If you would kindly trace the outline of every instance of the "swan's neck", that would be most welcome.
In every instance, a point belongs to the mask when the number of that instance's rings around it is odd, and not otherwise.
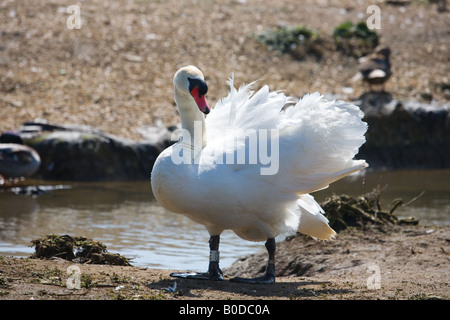
[[[206,145],[206,134],[205,119],[204,115],[198,108],[194,100],[190,95],[181,93],[175,88],[175,101],[177,105],[180,115],[181,120],[181,124],[183,131],[183,144],[189,144],[191,148],[195,148],[199,150],[203,149]]]

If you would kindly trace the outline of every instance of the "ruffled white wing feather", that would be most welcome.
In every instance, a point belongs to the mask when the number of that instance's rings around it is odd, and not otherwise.
[[[276,129],[279,134],[267,136],[278,139],[280,168],[278,174],[281,187],[287,191],[302,194],[326,188],[328,184],[367,166],[365,160],[352,160],[359,148],[366,141],[364,135],[367,129],[367,124],[362,121],[363,113],[357,106],[343,101],[327,101],[319,93],[307,94],[295,104],[284,109],[285,104],[292,101],[281,92],[270,92],[267,86],[262,87],[258,92],[254,93],[250,88],[254,83],[243,86],[236,90],[231,77],[228,83],[231,87],[228,96],[218,102],[206,119],[207,145],[218,144],[225,139],[231,139],[244,136],[249,131],[257,131],[261,129]],[[270,141],[257,141],[260,143],[270,145]],[[232,152],[237,150],[226,150]]]
[[[215,162],[222,162],[229,156],[233,157],[242,147],[250,152],[248,144],[241,138],[251,131],[258,132],[264,128],[278,134],[266,136],[271,141],[261,141],[261,136],[257,134],[257,143],[269,145],[275,142],[279,145],[279,168],[274,175],[260,175],[261,162],[252,165],[246,164],[226,166],[219,170],[231,170],[221,176],[229,176],[238,172],[242,183],[257,179],[257,185],[266,187],[259,190],[258,196],[269,200],[273,191],[273,199],[281,199],[287,194],[298,194],[297,201],[286,203],[286,211],[278,214],[284,217],[284,231],[297,228],[301,232],[319,239],[330,239],[336,234],[328,225],[328,220],[322,215],[323,211],[311,195],[306,194],[325,188],[331,183],[367,166],[365,160],[352,160],[365,140],[364,136],[368,125],[362,121],[363,113],[357,106],[341,101],[327,101],[319,93],[307,94],[295,104],[281,92],[270,92],[266,85],[255,93],[250,89],[254,83],[235,89],[232,77],[229,81],[230,89],[228,96],[218,102],[206,119],[207,146],[203,149],[202,156],[205,170],[216,169]],[[238,141],[234,145],[228,142]]]
[[[230,89],[228,96],[220,100],[206,119],[207,141],[211,142],[217,139],[222,139],[225,132],[230,134],[233,130],[266,129],[277,128],[280,112],[287,100],[286,95],[275,92],[270,92],[268,86],[264,86],[256,93],[250,88],[256,83],[254,82],[243,86],[236,90],[231,77],[228,82]]]

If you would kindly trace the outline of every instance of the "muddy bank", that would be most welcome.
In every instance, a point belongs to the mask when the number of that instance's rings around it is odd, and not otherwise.
[[[57,299],[70,300],[227,300],[231,302],[238,299],[251,300],[311,300],[398,299],[403,300],[450,299],[448,268],[450,260],[450,228],[431,226],[424,227],[412,226],[395,227],[388,232],[349,230],[339,233],[336,239],[330,242],[319,242],[299,236],[278,244],[277,257],[277,283],[270,285],[253,285],[233,283],[228,281],[240,268],[242,274],[253,274],[265,264],[265,252],[241,260],[232,268],[225,270],[225,281],[217,282],[210,281],[175,279],[169,276],[174,270],[163,270],[132,267],[86,264],[76,264],[61,259],[49,260],[22,258],[0,257],[0,300],[52,300]],[[79,266],[80,289],[72,289],[67,285],[73,266]]]
[[[154,163],[159,153],[171,144],[171,130],[163,127],[146,127],[146,132],[152,131],[151,135],[147,134],[146,139],[141,141],[127,139],[108,134],[88,126],[51,124],[44,122],[26,122],[18,131],[25,143],[37,151],[41,158],[41,164],[39,169],[32,178],[47,180],[72,181],[114,181],[137,180],[148,180]]]

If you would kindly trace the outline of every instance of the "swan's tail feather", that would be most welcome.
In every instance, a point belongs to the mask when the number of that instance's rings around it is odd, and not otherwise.
[[[336,181],[344,177],[366,168],[370,165],[364,160],[354,160],[352,166],[343,170],[334,173],[332,177],[333,181],[332,182]]]
[[[299,232],[310,236],[316,239],[323,240],[330,240],[335,237],[336,233],[328,224],[328,219],[323,215],[324,211],[311,195],[307,194],[300,197],[297,202],[300,213],[300,223],[298,229]]]

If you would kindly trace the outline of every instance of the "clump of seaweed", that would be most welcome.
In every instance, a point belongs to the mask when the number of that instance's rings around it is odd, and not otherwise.
[[[127,266],[131,265],[127,259],[119,254],[107,252],[106,245],[98,241],[87,238],[81,236],[73,237],[66,235],[51,234],[46,236],[30,241],[35,248],[35,253],[30,257],[35,258],[48,259],[57,257],[65,260],[82,263],[91,264],[103,264]]]
[[[350,21],[346,21],[335,28],[332,35],[337,49],[346,55],[358,58],[366,55],[372,52],[374,48],[378,45],[379,41],[377,33],[368,29],[366,22],[362,21],[356,24],[355,24]]]
[[[419,221],[413,218],[403,219],[398,219],[393,213],[398,206],[402,203],[399,199],[394,200],[394,203],[389,211],[382,211],[380,203],[380,190],[374,189],[373,191],[364,195],[355,198],[348,195],[334,195],[324,201],[321,205],[325,212],[325,216],[328,218],[330,226],[337,232],[341,231],[349,227],[363,228],[369,225],[375,225],[380,227],[392,225],[409,224],[415,225]]]

